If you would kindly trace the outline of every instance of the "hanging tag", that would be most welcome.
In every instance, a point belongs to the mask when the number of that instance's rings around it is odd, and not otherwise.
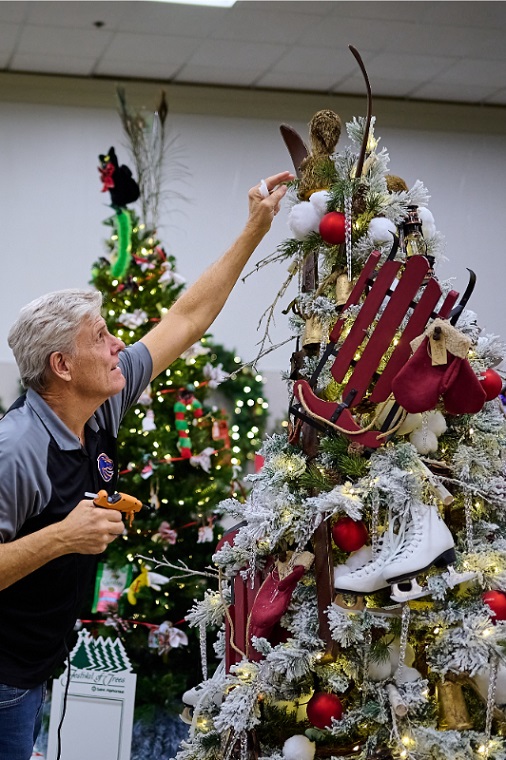
[[[442,331],[438,333],[434,332],[429,338],[430,346],[430,353],[432,361],[432,366],[441,365],[446,365],[448,361],[445,336]]]

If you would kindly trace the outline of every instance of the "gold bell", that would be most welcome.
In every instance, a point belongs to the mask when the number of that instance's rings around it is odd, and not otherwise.
[[[446,730],[464,730],[472,728],[472,723],[469,716],[461,685],[455,682],[446,680],[448,681],[438,683],[437,688],[437,696],[439,707],[439,729]]]
[[[302,339],[302,345],[304,348],[321,344],[323,337],[323,329],[322,324],[319,318],[313,315],[313,316],[307,318]]]
[[[347,301],[352,290],[354,283],[348,279],[347,274],[343,272],[337,277],[335,286],[336,304],[338,306],[343,306]]]

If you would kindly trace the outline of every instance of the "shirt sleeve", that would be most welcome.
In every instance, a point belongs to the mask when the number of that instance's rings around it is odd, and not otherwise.
[[[36,451],[34,446],[26,442],[24,446],[16,438],[16,434],[9,437],[2,432],[0,436],[0,544],[13,540],[27,519],[39,513],[44,503],[49,499],[51,487],[46,474],[46,459],[43,451]]]
[[[125,378],[126,382],[124,389],[119,393],[107,400],[96,413],[97,421],[116,436],[121,422],[128,409],[134,404],[148,385],[152,374],[152,360],[148,348],[140,341],[122,350],[119,357],[121,370]]]

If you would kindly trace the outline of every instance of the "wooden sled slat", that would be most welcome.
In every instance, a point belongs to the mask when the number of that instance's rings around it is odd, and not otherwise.
[[[371,402],[378,403],[386,400],[391,392],[391,384],[395,376],[411,356],[411,341],[423,332],[427,323],[431,317],[432,313],[441,297],[441,289],[436,280],[431,279],[428,283],[413,312],[396,348],[378,380],[370,397]],[[457,291],[450,291],[437,314],[440,318],[444,319],[448,317],[459,295]]]
[[[357,392],[350,406],[356,406],[363,398],[384,355],[392,342],[399,327],[407,313],[415,296],[423,283],[429,269],[429,262],[423,256],[417,256],[410,259],[405,266],[405,270],[374,329],[374,331],[366,345],[349,381],[343,391],[344,399],[352,389]],[[391,262],[386,262],[385,267]]]
[[[385,298],[401,266],[401,262],[387,261],[381,268],[369,292],[366,297],[349,333],[340,348],[331,371],[333,376],[337,382],[342,382],[357,352],[367,335],[367,331]]]

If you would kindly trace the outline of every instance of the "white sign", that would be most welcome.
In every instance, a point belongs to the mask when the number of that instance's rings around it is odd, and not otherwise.
[[[76,644],[70,656],[70,674],[68,666],[59,679],[53,681],[50,719],[46,760],[57,760],[59,749],[61,757],[67,760],[89,760],[93,757],[111,760],[130,760],[136,678],[121,641],[117,639],[93,638],[87,630],[80,630]]]

